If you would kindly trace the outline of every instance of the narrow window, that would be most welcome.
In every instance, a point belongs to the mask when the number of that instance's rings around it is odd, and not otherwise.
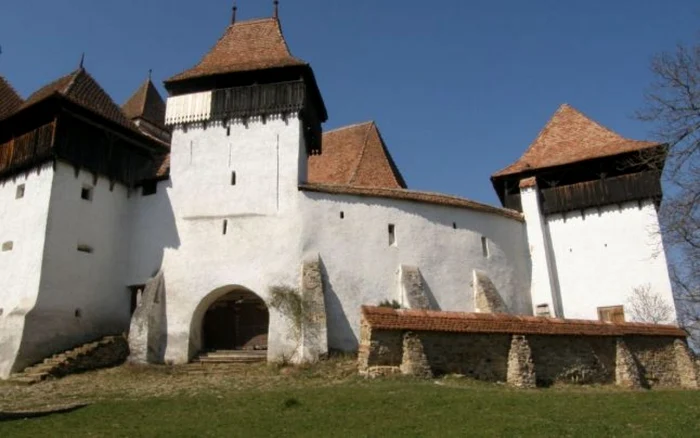
[[[340,214],[340,218],[343,219],[345,218],[345,215],[343,211],[341,211]]]
[[[234,171],[232,171],[231,176],[231,185],[234,186],[235,186],[237,181],[236,180],[236,172]]]
[[[91,246],[83,244],[79,244],[77,247],[77,251],[84,253],[91,254],[95,251],[94,250]]]
[[[84,186],[81,190],[81,199],[88,201],[92,201],[93,195],[93,188],[88,186]]]
[[[16,193],[16,199],[20,199],[24,197],[25,193],[25,184],[21,184],[17,186]]]
[[[549,317],[551,316],[549,306],[548,304],[541,304],[536,306],[536,316],[541,317]]]
[[[148,196],[153,195],[157,193],[157,182],[155,181],[150,181],[145,183],[144,183],[142,187],[142,196]]]
[[[2,244],[2,252],[6,252],[14,250],[13,249],[13,242],[11,241],[7,241]]]
[[[457,230],[455,229],[457,229],[457,225],[456,222],[453,222],[453,229]]]
[[[227,234],[228,224],[228,220],[224,220],[223,223],[223,235],[225,235]]]
[[[81,318],[82,314],[81,308],[80,310],[79,307],[77,310],[76,308],[74,314],[76,318]]]
[[[231,135],[231,129],[229,125],[227,128],[226,135],[229,136]]]
[[[482,253],[484,258],[489,258],[489,251],[488,240],[486,237],[482,236],[481,239]]]
[[[389,245],[391,246],[395,246],[396,244],[396,240],[395,225],[393,224],[389,224],[388,227],[389,241]]]

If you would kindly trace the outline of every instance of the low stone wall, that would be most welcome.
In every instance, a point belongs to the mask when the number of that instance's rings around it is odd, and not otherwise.
[[[424,377],[453,373],[488,381],[506,382],[517,387],[547,386],[555,383],[601,384],[616,384],[627,387],[675,387],[698,388],[698,373],[692,356],[685,341],[686,333],[677,327],[645,324],[614,324],[591,321],[562,320],[508,315],[440,312],[363,307],[359,359],[359,368],[362,375],[375,376],[398,373]]]

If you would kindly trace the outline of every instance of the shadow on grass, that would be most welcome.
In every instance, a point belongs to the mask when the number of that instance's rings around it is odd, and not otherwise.
[[[65,414],[74,412],[88,406],[88,404],[79,404],[75,405],[67,406],[52,409],[37,411],[6,412],[0,410],[0,422],[4,422],[39,418],[57,414]]]

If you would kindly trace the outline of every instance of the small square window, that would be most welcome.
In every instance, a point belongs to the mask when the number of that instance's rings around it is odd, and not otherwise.
[[[25,184],[21,184],[17,186],[16,191],[16,199],[20,199],[24,197],[25,193]]]
[[[81,190],[81,199],[89,201],[92,201],[93,195],[93,189],[92,187],[84,186]]]
[[[13,242],[11,241],[7,241],[9,242],[4,242],[2,245],[2,252],[6,252],[14,250],[13,249]]]
[[[540,304],[536,306],[536,316],[541,317],[550,317],[551,315],[550,311],[549,304]]]

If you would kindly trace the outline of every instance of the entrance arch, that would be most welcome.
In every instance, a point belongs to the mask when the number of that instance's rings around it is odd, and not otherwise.
[[[265,302],[257,295],[248,289],[232,286],[215,291],[201,303],[193,321],[193,325],[199,325],[199,351],[230,350],[267,350],[269,326],[269,312]]]

